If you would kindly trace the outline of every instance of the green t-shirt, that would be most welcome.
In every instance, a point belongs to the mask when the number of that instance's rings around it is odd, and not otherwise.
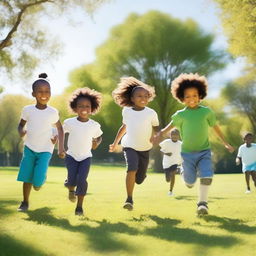
[[[182,142],[182,152],[192,152],[205,150],[210,148],[210,145],[208,137],[208,126],[213,127],[216,123],[216,119],[215,115],[213,111],[207,107],[199,105],[196,109],[185,108],[176,112],[172,117],[173,125],[179,129],[181,134]]]

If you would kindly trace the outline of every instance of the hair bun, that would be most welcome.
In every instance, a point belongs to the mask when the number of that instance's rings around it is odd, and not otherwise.
[[[41,73],[41,75],[40,73],[38,77],[41,78],[45,79],[49,76],[45,73]]]

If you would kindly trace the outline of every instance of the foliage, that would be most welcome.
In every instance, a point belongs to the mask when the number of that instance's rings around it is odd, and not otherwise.
[[[0,22],[0,69],[10,75],[11,75],[13,70],[21,72],[23,76],[30,76],[32,70],[38,65],[41,60],[56,56],[60,51],[60,44],[58,40],[46,32],[42,24],[41,19],[41,14],[51,16],[53,19],[64,13],[68,15],[69,11],[77,7],[90,13],[103,2],[106,2],[103,0],[7,0],[2,0],[0,3],[0,11],[2,14]]]
[[[239,116],[244,116],[249,119],[250,125],[250,126],[246,128],[252,129],[253,134],[256,134],[256,103],[255,99],[256,91],[256,85],[254,75],[250,73],[234,81],[229,83],[222,91],[222,95],[226,98],[230,106],[234,108]]]
[[[21,140],[18,133],[17,129],[20,118],[21,110],[25,105],[31,104],[31,101],[32,100],[20,95],[4,95],[0,100],[0,152],[10,152],[17,153],[21,151],[20,144]],[[19,164],[16,161],[15,164]]]
[[[229,48],[231,53],[235,56],[246,56],[251,63],[255,66],[256,60],[256,0],[214,0],[220,8],[222,23],[225,31],[229,39]]]

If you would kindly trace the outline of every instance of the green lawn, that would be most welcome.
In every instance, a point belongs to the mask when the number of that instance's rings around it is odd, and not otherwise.
[[[198,218],[195,213],[198,187],[187,189],[178,176],[175,188],[176,197],[172,198],[167,196],[168,187],[162,174],[150,173],[144,184],[135,187],[135,209],[131,212],[121,209],[125,198],[124,173],[121,167],[102,166],[92,166],[88,181],[89,185],[88,193],[85,204],[85,217],[79,217],[74,215],[75,204],[68,201],[67,192],[63,185],[66,174],[65,168],[49,168],[48,179],[42,190],[38,192],[32,191],[31,195],[30,210],[26,213],[20,213],[16,211],[21,199],[22,183],[16,181],[17,168],[0,168],[0,255],[32,256],[50,255],[54,256],[71,255],[79,256],[84,255],[139,255],[208,256],[255,256],[256,248],[255,238],[256,230],[256,191],[250,194],[244,194],[245,189],[244,178],[242,174],[216,175],[210,193],[210,215],[204,218]]]

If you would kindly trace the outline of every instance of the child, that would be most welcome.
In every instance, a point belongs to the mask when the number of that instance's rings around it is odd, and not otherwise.
[[[59,156],[63,159],[65,155],[63,143],[63,130],[59,118],[58,111],[54,108],[47,105],[51,95],[51,90],[50,83],[46,79],[48,74],[42,73],[36,81],[32,85],[32,95],[36,100],[36,105],[25,106],[22,111],[21,118],[18,128],[18,131],[21,137],[24,138],[24,150],[23,157],[21,161],[20,168],[18,175],[17,180],[23,182],[23,199],[17,211],[27,211],[29,207],[29,198],[32,186],[32,185],[37,192],[45,182],[47,174],[47,170],[52,154],[56,140],[53,136],[53,125],[57,126],[59,143],[58,150]]]
[[[101,142],[102,138],[101,139],[102,132],[99,123],[89,118],[90,115],[94,114],[99,110],[101,101],[101,94],[94,90],[87,88],[82,88],[76,90],[73,94],[69,104],[73,112],[77,114],[77,116],[72,118],[66,119],[63,124],[64,132],[69,134],[68,137],[68,148],[65,161],[68,173],[68,176],[65,185],[69,190],[69,201],[75,202],[77,196],[77,205],[75,209],[75,215],[83,215],[83,201],[87,191],[88,186],[87,179],[90,167],[92,154],[90,149],[96,149]]]
[[[129,210],[133,210],[133,193],[135,182],[140,185],[146,177],[146,173],[149,161],[149,151],[152,147],[152,137],[158,129],[159,121],[156,112],[152,109],[147,107],[148,102],[153,100],[155,94],[153,88],[132,77],[121,78],[121,81],[118,86],[113,92],[113,97],[116,103],[122,107],[124,107],[122,113],[123,123],[119,130],[113,143],[109,147],[109,152],[114,152],[122,137],[122,144],[127,167],[126,183],[127,197],[123,208]]]
[[[163,141],[159,144],[164,155],[163,156],[163,167],[165,172],[166,182],[170,182],[170,186],[168,194],[170,196],[174,196],[173,192],[173,188],[175,183],[175,175],[178,171],[179,170],[179,166],[182,162],[181,153],[181,142],[179,139],[179,131],[176,129],[172,129],[170,133],[170,138]]]
[[[197,172],[200,179],[199,194],[199,198],[197,206],[197,211],[198,215],[208,214],[208,208],[207,204],[208,200],[208,191],[212,181],[213,173],[210,146],[208,136],[208,126],[212,127],[227,149],[231,152],[233,152],[233,147],[226,142],[222,133],[218,125],[216,125],[216,119],[212,110],[205,106],[200,105],[200,101],[206,97],[207,93],[207,82],[205,77],[197,74],[181,74],[172,82],[171,91],[174,98],[186,105],[184,109],[178,111],[172,116],[172,120],[165,128],[161,130],[160,136],[166,133],[175,126],[180,130],[182,139],[182,150],[181,154],[183,159],[183,170],[182,174],[186,185],[190,188],[194,187],[197,177]]]
[[[251,175],[254,182],[255,188],[256,186],[256,144],[251,142],[253,142],[253,134],[251,133],[247,133],[244,137],[244,141],[245,143],[240,146],[238,152],[238,154],[236,159],[236,163],[238,166],[242,160],[242,170],[245,175],[246,185],[247,183],[247,189],[245,193],[251,193],[250,186],[250,175]]]

